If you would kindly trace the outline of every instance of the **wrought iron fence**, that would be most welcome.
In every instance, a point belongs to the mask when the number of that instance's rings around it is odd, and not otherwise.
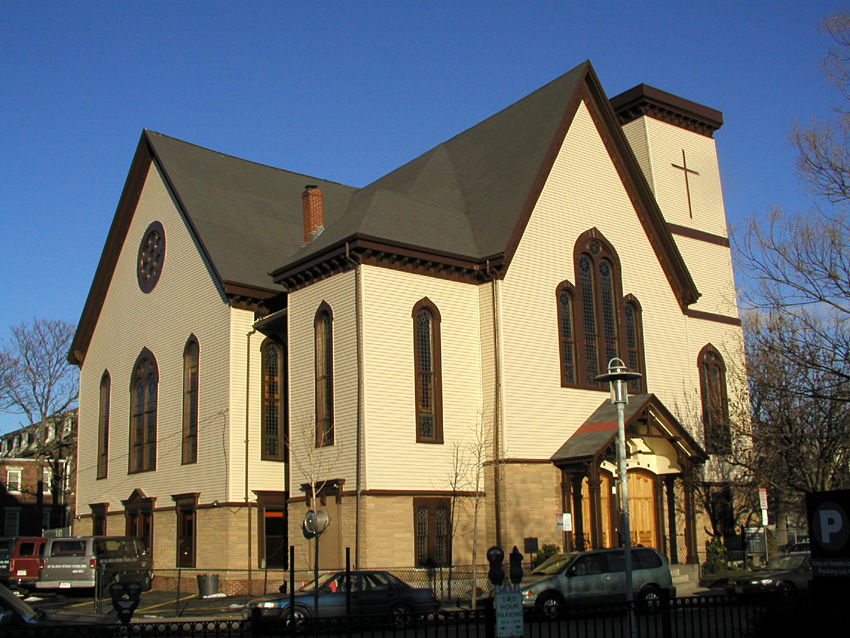
[[[328,618],[309,618],[294,625],[284,620],[237,619],[170,622],[133,622],[129,626],[95,625],[76,627],[28,627],[15,632],[16,636],[36,638],[93,638],[125,636],[129,638],[231,636],[243,638],[259,638],[263,636],[320,636],[400,638],[495,638],[495,615],[490,598],[479,610],[440,611],[432,614],[406,616],[401,624],[396,617]],[[692,597],[662,601],[651,608],[634,603],[634,627],[639,637],[682,638],[728,638],[795,635],[800,634],[820,635],[843,617],[842,597],[823,594],[809,596],[805,593],[793,595],[785,593],[766,595]],[[525,610],[524,638],[577,638],[629,636],[629,608],[626,603],[593,605],[561,605],[553,615],[537,609]]]

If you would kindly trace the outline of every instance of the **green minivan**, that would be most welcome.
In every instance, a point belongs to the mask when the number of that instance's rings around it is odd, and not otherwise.
[[[554,615],[558,605],[566,603],[575,604],[617,601],[626,601],[625,554],[623,547],[575,553],[560,554],[558,560],[552,560],[550,570],[543,565],[531,576],[524,579],[520,586],[524,606],[540,608],[547,615]],[[631,550],[634,599],[657,602],[664,591],[671,598],[676,596],[668,563],[656,549],[644,547],[636,547]]]

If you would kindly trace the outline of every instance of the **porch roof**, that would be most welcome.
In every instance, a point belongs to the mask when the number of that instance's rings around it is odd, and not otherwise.
[[[708,455],[693,437],[653,393],[630,396],[624,411],[626,438],[662,437],[671,443],[680,459],[687,459],[693,462],[703,462]],[[557,466],[562,466],[597,461],[617,436],[617,409],[607,398],[564,443],[550,459]]]

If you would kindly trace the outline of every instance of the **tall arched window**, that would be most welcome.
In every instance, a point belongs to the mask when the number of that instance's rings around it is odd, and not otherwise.
[[[575,336],[573,312],[575,291],[573,285],[565,281],[560,284],[556,290],[558,321],[561,386],[573,386],[577,384],[577,378],[575,344]]]
[[[442,411],[440,325],[440,315],[436,306],[427,298],[423,298],[414,307],[412,314],[414,325],[414,358],[415,380],[416,422],[416,442],[443,443]]]
[[[641,306],[636,298],[632,295],[626,295],[624,302],[624,336],[625,346],[623,359],[630,371],[642,374],[642,378],[629,382],[628,388],[630,393],[637,394],[646,390],[646,376],[644,362],[644,350]]]
[[[316,418],[316,447],[334,445],[333,381],[333,367],[332,314],[330,306],[323,302],[316,314],[314,322],[315,350],[315,396]]]
[[[261,456],[262,460],[281,461],[285,459],[283,386],[284,373],[283,368],[284,358],[282,346],[271,339],[266,339],[261,346],[261,357],[263,397],[262,416],[262,449]]]
[[[108,468],[109,425],[110,415],[110,402],[111,380],[108,371],[105,371],[101,379],[99,397],[98,434],[97,479],[107,478]]]
[[[607,370],[608,362],[614,357],[622,358],[624,350],[621,332],[622,291],[620,262],[616,252],[598,230],[594,228],[582,234],[576,242],[574,254],[578,293],[576,301],[576,316],[580,318],[576,330],[576,342],[578,346],[578,367],[582,377],[578,381],[579,385],[590,388],[603,388],[594,378]]]
[[[698,361],[705,442],[707,452],[715,454],[723,454],[730,452],[731,440],[724,360],[718,350],[711,344],[707,344],[700,352]]]
[[[197,462],[198,454],[198,386],[199,348],[197,340],[193,334],[189,339],[184,349],[183,364],[183,436],[182,463],[187,464]]]
[[[158,379],[158,370],[155,359],[148,349],[144,349],[140,355],[134,368],[131,385],[131,407],[129,469],[130,473],[156,470],[156,464]]]

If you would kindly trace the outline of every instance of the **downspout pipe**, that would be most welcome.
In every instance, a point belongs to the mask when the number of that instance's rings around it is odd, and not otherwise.
[[[253,556],[252,547],[253,543],[252,536],[252,520],[249,496],[249,456],[250,410],[249,410],[251,391],[250,377],[251,371],[251,338],[257,331],[255,327],[246,335],[246,384],[245,407],[245,451],[244,484],[244,496],[248,520],[247,519],[248,533],[248,574],[249,590],[250,590],[252,579],[252,566]]]
[[[355,512],[355,555],[354,560],[355,568],[360,567],[361,526],[362,461],[363,436],[362,432],[363,380],[362,359],[363,361],[362,347],[362,265],[351,256],[349,242],[345,243],[345,258],[355,269],[355,321],[356,343],[357,391],[356,442]]]
[[[494,361],[494,409],[493,442],[494,494],[495,540],[497,546],[502,546],[501,511],[501,471],[500,467],[501,445],[501,416],[502,412],[501,371],[500,327],[499,323],[500,319],[498,299],[499,288],[498,283],[498,273],[490,267],[490,260],[486,261],[486,272],[491,278]]]

